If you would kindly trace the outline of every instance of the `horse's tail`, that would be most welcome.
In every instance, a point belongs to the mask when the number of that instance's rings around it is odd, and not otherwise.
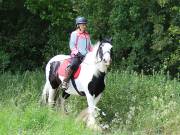
[[[44,86],[42,95],[40,101],[39,100],[40,105],[46,105],[48,102],[49,89],[50,85],[48,81],[47,80]]]

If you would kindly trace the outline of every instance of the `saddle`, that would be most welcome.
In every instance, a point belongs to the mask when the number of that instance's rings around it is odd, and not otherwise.
[[[72,59],[67,59],[62,62],[64,63],[61,63],[57,70],[57,74],[61,76],[65,76],[65,71],[68,66],[70,66],[71,60]],[[78,67],[78,68],[74,73],[72,77],[74,79],[76,79],[79,75],[81,68],[81,66]]]

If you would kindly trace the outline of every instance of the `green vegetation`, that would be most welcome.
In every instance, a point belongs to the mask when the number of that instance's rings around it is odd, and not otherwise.
[[[88,129],[84,129],[84,125],[81,123],[76,123],[74,122],[74,118],[72,116],[66,117],[60,115],[60,113],[52,111],[48,111],[48,109],[46,108],[40,107],[36,104],[32,104],[34,105],[29,105],[27,106],[23,109],[16,106],[10,105],[12,106],[4,106],[6,105],[1,106],[0,119],[0,134],[3,135],[12,134],[16,135],[20,134],[25,135],[25,134],[42,135],[82,135],[89,135],[94,133]]]
[[[91,134],[125,135],[134,134],[147,134],[151,135],[162,134],[180,134],[180,118],[179,114],[180,108],[180,85],[179,81],[180,69],[180,42],[179,38],[180,32],[180,0],[174,0],[98,0],[31,0],[0,0],[0,93],[0,134],[4,135],[9,134],[40,134],[44,135],[55,134],[74,135],[82,134],[86,135]],[[69,54],[68,45],[70,34],[75,28],[74,20],[79,15],[88,18],[88,30],[92,38],[92,43],[95,43],[100,35],[105,36],[112,36],[113,40],[113,63],[112,70],[107,77],[107,86],[103,96],[98,106],[102,109],[97,120],[104,125],[109,127],[105,133],[95,133],[85,128],[83,124],[74,122],[77,115],[86,105],[86,100],[81,97],[70,97],[67,107],[70,112],[70,116],[66,117],[56,111],[50,111],[46,108],[38,106],[38,103],[44,83],[44,73],[40,72],[50,58],[57,54]],[[106,112],[106,116],[102,116],[102,112]]]
[[[45,63],[53,56],[57,54],[68,54],[69,50],[68,45],[70,34],[75,28],[75,18],[80,15],[85,16],[88,20],[88,29],[92,38],[93,43],[98,40],[100,34],[104,36],[112,36],[114,53],[113,60],[116,66],[119,65],[121,70],[133,70],[140,73],[142,69],[145,74],[151,74],[155,71],[163,71],[166,75],[167,71],[173,78],[178,76],[178,72],[180,72],[180,43],[179,39],[180,29],[180,4],[179,0],[108,0],[98,0],[77,0],[79,1],[71,0],[21,0],[1,0],[0,3],[0,24],[1,28],[0,35],[0,72],[21,70],[21,71],[32,70],[44,67]]]
[[[167,78],[170,77],[159,74],[155,74],[151,76],[145,76],[142,74],[138,75],[136,72],[121,71],[123,72],[115,71],[111,71],[107,77],[107,86],[102,98],[97,106],[102,110],[99,112],[98,122],[109,127],[104,133],[97,133],[85,128],[85,124],[75,122],[76,117],[81,110],[87,106],[85,97],[72,96],[68,99],[67,106],[69,113],[66,117],[56,110],[50,110],[45,107],[39,106],[38,102],[45,81],[43,72],[35,72],[26,72],[21,75],[20,73],[13,74],[9,73],[5,73],[0,76],[0,109],[1,107],[0,115],[0,134],[4,135],[9,134],[21,134],[48,135],[52,134],[59,135],[85,135],[104,134],[109,135],[148,134],[150,135],[155,134],[180,134],[180,118],[179,114],[180,108],[180,84],[177,79],[171,80]],[[102,115],[103,111],[106,115]]]

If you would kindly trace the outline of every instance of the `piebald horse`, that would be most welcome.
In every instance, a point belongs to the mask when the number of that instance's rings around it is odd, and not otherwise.
[[[80,119],[86,122],[88,128],[97,129],[101,128],[97,125],[95,118],[96,106],[105,88],[105,76],[107,72],[107,70],[110,65],[112,60],[111,57],[111,52],[112,50],[111,39],[107,38],[106,39],[102,39],[95,44],[93,48],[93,51],[88,53],[81,64],[81,70],[78,77],[75,79],[71,78],[68,89],[62,92],[62,96],[60,101],[61,103],[61,110],[65,110],[64,104],[66,99],[71,95],[79,95],[84,96],[87,98],[88,108],[84,109],[80,114],[79,119]],[[46,81],[42,94],[42,102],[49,105],[49,106],[53,106],[56,102],[59,97],[57,90],[60,89],[62,81],[64,77],[58,74],[57,73],[56,71],[63,61],[67,59],[71,59],[69,55],[57,55],[50,59],[46,66]]]

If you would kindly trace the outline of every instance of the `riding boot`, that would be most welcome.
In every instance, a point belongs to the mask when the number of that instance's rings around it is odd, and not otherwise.
[[[65,73],[65,77],[62,83],[62,88],[63,90],[67,90],[68,89],[69,81],[71,77],[72,73],[73,75],[73,69],[72,71],[71,67],[67,67]]]

